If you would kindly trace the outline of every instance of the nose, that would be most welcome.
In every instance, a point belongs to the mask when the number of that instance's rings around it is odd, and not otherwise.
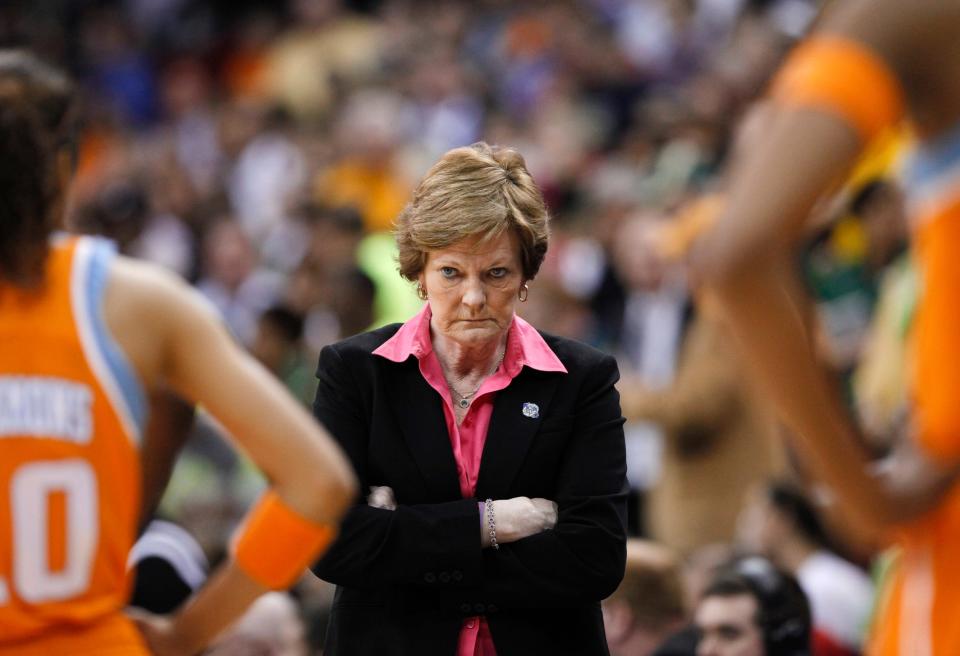
[[[471,312],[476,312],[483,309],[485,305],[486,295],[484,286],[480,280],[474,278],[466,281],[466,286],[461,300],[462,304],[471,310]]]

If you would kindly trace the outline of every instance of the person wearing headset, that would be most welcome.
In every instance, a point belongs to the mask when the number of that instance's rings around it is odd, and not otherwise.
[[[752,556],[737,560],[719,570],[703,594],[695,612],[695,625],[700,635],[696,652],[697,656],[809,656],[812,630],[811,614],[807,599],[796,580],[776,568],[765,558]]]

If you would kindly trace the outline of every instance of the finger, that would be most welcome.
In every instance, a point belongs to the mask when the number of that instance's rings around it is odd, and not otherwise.
[[[386,509],[390,510],[391,508],[390,504],[381,499],[372,499],[368,501],[368,505],[373,508]]]
[[[383,493],[378,489],[373,489],[367,500],[369,505],[373,507],[382,508],[387,504],[388,500],[385,498]]]
[[[372,498],[387,498],[389,492],[389,488],[384,486],[370,486],[370,495],[368,495]]]
[[[386,486],[371,486],[371,494],[367,497],[368,504],[372,507],[390,510],[396,510],[396,502],[393,495],[392,489]]]

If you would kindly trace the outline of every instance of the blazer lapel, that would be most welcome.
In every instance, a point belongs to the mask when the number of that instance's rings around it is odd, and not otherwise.
[[[482,456],[477,488],[477,498],[505,498],[543,419],[545,418],[561,375],[524,368],[508,386],[497,394]]]
[[[384,360],[382,365],[388,372],[386,376],[389,400],[405,441],[420,471],[426,487],[435,499],[451,500],[460,498],[460,487],[453,453],[447,433],[442,401],[437,393],[424,379],[419,370],[418,361],[412,357],[401,364]]]

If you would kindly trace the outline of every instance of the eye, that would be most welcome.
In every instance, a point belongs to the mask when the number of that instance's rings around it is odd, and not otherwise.
[[[457,272],[455,268],[448,266],[444,266],[439,269],[440,274],[445,278],[450,279],[456,276]]]
[[[497,278],[497,279],[505,277],[508,273],[507,269],[503,267],[495,267],[489,271],[489,275],[493,278]]]
[[[742,632],[738,627],[725,625],[720,627],[717,633],[722,639],[731,642],[737,640],[741,636]]]

